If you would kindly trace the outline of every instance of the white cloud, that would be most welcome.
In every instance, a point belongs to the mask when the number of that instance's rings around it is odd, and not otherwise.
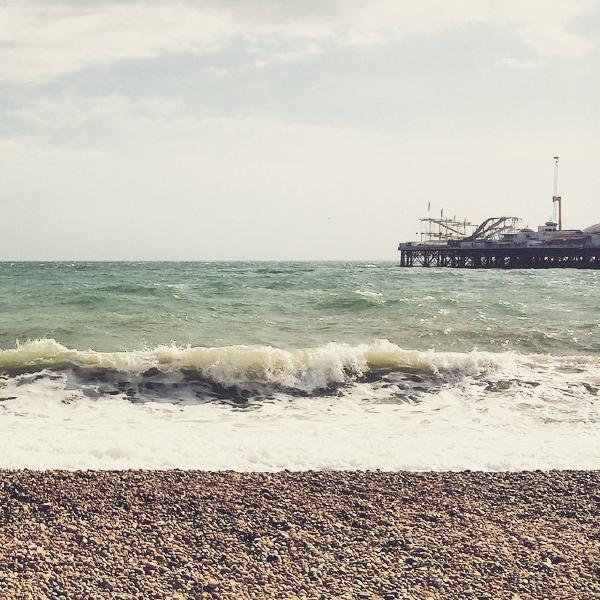
[[[543,55],[578,56],[590,51],[594,42],[569,30],[572,21],[600,4],[595,0],[452,0],[418,0],[403,2],[395,0],[339,0],[321,3],[272,0],[230,0],[130,2],[103,1],[50,3],[38,0],[20,3],[5,3],[0,9],[0,80],[19,82],[52,79],[93,66],[108,65],[120,60],[151,58],[165,52],[213,52],[230,40],[242,38],[250,43],[284,41],[299,44],[290,51],[290,56],[318,51],[319,43],[326,42],[345,44],[376,44],[413,35],[431,34],[474,23],[492,24],[512,30],[534,52]],[[273,48],[274,59],[282,51]]]
[[[497,66],[510,68],[517,69],[528,69],[535,68],[537,65],[535,61],[528,60],[524,60],[514,57],[504,57],[497,62]]]
[[[301,124],[265,117],[204,118],[187,114],[176,102],[135,101],[116,95],[99,98],[73,97],[38,101],[11,114],[22,124],[23,133],[0,143],[0,177],[4,186],[4,235],[0,242],[0,254],[6,258],[108,259],[395,258],[395,243],[412,238],[427,203],[477,221],[500,206],[533,224],[543,221],[551,207],[552,156],[559,148],[569,225],[582,226],[598,221],[596,196],[600,175],[594,167],[600,158],[600,144],[593,142],[539,139],[532,143],[507,134],[490,135],[487,139],[403,140],[391,135],[341,128]]]
[[[4,46],[0,58],[0,78],[17,81],[47,79],[73,72],[91,65],[107,65],[122,59],[150,58],[162,51],[184,51],[199,48],[210,51],[223,39],[235,32],[226,14],[198,10],[187,4],[156,3],[151,5],[136,3],[119,4],[98,2],[87,5],[61,5],[33,2],[21,4],[5,4],[0,10],[0,41]]]
[[[62,99],[60,103],[41,101],[12,115],[30,126],[32,131],[0,144],[0,177],[10,192],[4,199],[6,229],[15,233],[0,240],[2,256],[106,258],[270,258],[359,256],[359,242],[351,250],[345,241],[350,221],[358,239],[372,237],[380,218],[364,224],[362,201],[372,189],[372,181],[387,181],[396,170],[397,144],[391,137],[323,126],[311,126],[268,118],[202,118],[186,116],[169,104],[132,102],[117,95],[94,100],[83,98]],[[391,201],[396,190],[390,186],[369,204]],[[69,140],[71,127],[86,134],[86,140]],[[394,237],[383,246],[385,255],[394,256]],[[331,218],[336,219],[337,230],[330,235]],[[372,255],[380,251],[370,247],[363,254]]]
[[[198,157],[210,157],[220,160],[243,159],[253,162],[268,157],[270,162],[303,161],[310,155],[310,160],[327,160],[332,153],[342,157],[347,154],[349,148],[358,149],[363,142],[374,148],[379,146],[382,153],[389,152],[389,145],[396,142],[395,136],[321,125],[311,125],[262,116],[226,117],[192,115],[176,102],[157,100],[134,100],[117,94],[101,97],[65,97],[34,100],[25,107],[11,111],[7,117],[21,132],[11,139],[33,148],[57,149],[61,151],[82,150],[124,157],[136,156],[139,160],[150,155],[172,158],[176,156],[192,160]]]

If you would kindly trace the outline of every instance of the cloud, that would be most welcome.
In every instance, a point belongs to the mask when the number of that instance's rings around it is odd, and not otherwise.
[[[534,68],[538,65],[535,61],[527,60],[523,60],[518,58],[512,57],[505,57],[496,62],[497,66],[510,68],[517,69],[529,69]]]
[[[458,27],[476,24],[490,24],[511,30],[534,52],[541,55],[578,56],[590,51],[593,46],[592,40],[570,30],[572,21],[598,7],[598,0],[554,0],[550,2],[538,0],[453,0],[423,0],[408,2],[393,0],[334,0],[330,2],[282,2],[278,0],[229,0],[130,2],[107,1],[50,3],[40,0],[32,0],[21,3],[4,3],[0,10],[0,80],[12,82],[43,81],[56,78],[91,67],[108,66],[122,60],[149,59],[168,52],[215,53],[229,42],[242,39],[249,45],[266,44],[265,54],[272,53],[275,61],[282,51],[273,46],[274,41],[293,45],[284,52],[294,58],[318,51],[321,44],[333,43],[349,45],[379,44],[409,36],[433,34]]]
[[[233,30],[226,15],[200,11],[184,4],[176,7],[166,3],[149,5],[138,3],[116,4],[103,2],[75,5],[29,2],[22,4],[5,4],[0,11],[0,41],[4,46],[0,58],[0,78],[11,81],[45,80],[80,70],[86,67],[108,65],[119,60],[151,58],[164,51],[187,51],[199,48],[209,51],[223,39],[232,34]]]
[[[1,255],[26,257],[135,258],[284,258],[369,255],[359,243],[350,251],[345,239],[350,219],[358,225],[358,236],[371,237],[377,224],[373,218],[365,229],[362,200],[372,192],[373,181],[388,181],[397,168],[398,144],[394,137],[333,127],[308,125],[264,117],[205,117],[185,115],[176,105],[134,101],[114,94],[103,98],[61,98],[60,103],[41,100],[10,115],[22,125],[22,134],[0,143],[0,176],[9,192],[4,199],[6,228],[15,233],[0,240]],[[370,204],[392,202],[395,190],[387,185]],[[344,221],[332,236],[329,231],[331,215]],[[386,243],[383,255],[393,256],[394,242]],[[27,222],[27,233],[19,239],[16,232]]]
[[[533,223],[543,222],[551,205],[552,156],[559,148],[565,193],[569,198],[568,223],[580,227],[596,220],[599,177],[600,144],[596,141],[556,139],[556,130],[520,140],[505,130],[483,138],[406,139],[386,133],[294,122],[263,116],[209,117],[189,114],[180,103],[160,100],[137,100],[113,94],[102,97],[66,96],[37,100],[10,113],[7,117],[21,133],[0,141],[0,179],[3,183],[3,235],[0,241],[0,254],[7,259],[256,259],[382,258],[395,259],[395,244],[402,239],[411,239],[429,200],[438,209],[479,221],[500,207]]]
[[[263,116],[241,116],[231,117],[194,115],[177,102],[151,99],[136,100],[117,94],[100,97],[66,97],[34,100],[24,107],[7,112],[6,118],[17,132],[4,143],[16,142],[23,147],[65,150],[82,150],[120,156],[142,158],[150,154],[165,157],[210,157],[224,160],[244,158],[251,161],[257,156],[269,157],[270,162],[281,160],[303,161],[308,154],[326,159],[331,152],[343,156],[347,148],[360,148],[362,142],[389,152],[389,145],[396,142],[395,136],[321,125],[312,125]]]

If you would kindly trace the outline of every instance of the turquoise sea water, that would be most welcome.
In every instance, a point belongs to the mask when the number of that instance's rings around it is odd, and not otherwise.
[[[322,468],[447,469],[600,468],[600,273],[591,270],[493,271],[402,269],[391,263],[277,263],[0,263],[0,467],[59,468],[183,468],[261,470]]]
[[[389,263],[0,263],[0,348],[14,348],[15,342],[49,337],[70,348],[104,351],[136,350],[170,343],[209,347],[237,344],[257,344],[288,348],[315,347],[330,342],[362,343],[384,338],[406,349],[518,351],[523,353],[578,354],[600,353],[600,273],[592,271],[484,271],[401,269]]]

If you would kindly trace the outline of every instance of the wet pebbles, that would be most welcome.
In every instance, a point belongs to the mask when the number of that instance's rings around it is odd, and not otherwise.
[[[264,474],[216,473],[181,471],[64,472],[0,471],[0,598],[4,600],[121,598],[166,599],[211,598],[257,598],[455,599],[600,599],[600,472],[442,473],[321,472]]]

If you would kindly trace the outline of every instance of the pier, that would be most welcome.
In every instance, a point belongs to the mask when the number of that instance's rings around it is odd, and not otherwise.
[[[428,205],[428,216],[420,219],[421,224],[420,241],[400,243],[400,267],[420,267],[486,269],[533,269],[556,268],[600,269],[600,223],[581,229],[563,229],[562,196],[558,191],[558,156],[554,156],[554,190],[552,199],[553,217],[535,230],[528,227],[518,229],[517,225],[520,219],[513,216],[501,216],[489,217],[477,226],[465,219],[445,218],[443,209],[439,218],[430,217],[431,204]]]
[[[425,267],[448,268],[485,269],[533,269],[558,268],[600,269],[600,247],[510,247],[494,246],[479,248],[468,248],[445,245],[429,245],[406,243],[399,246],[401,267]]]

